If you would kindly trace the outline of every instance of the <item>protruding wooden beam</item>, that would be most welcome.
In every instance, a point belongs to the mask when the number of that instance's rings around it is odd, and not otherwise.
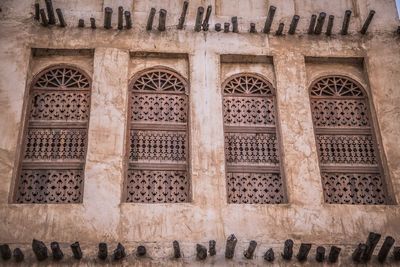
[[[316,250],[316,256],[315,258],[317,262],[323,262],[325,259],[325,248],[321,246],[318,246]]]
[[[352,12],[351,10],[347,10],[346,9],[344,18],[341,31],[341,35],[346,35],[348,34],[348,30],[351,16]]]
[[[32,245],[32,249],[38,261],[42,261],[48,258],[48,250],[45,244],[41,241],[34,239],[33,238]]]
[[[196,258],[199,260],[205,260],[207,257],[207,251],[206,247],[200,244],[197,244],[196,247]]]
[[[230,23],[226,22],[224,24],[224,33],[228,33],[230,28]]]
[[[85,19],[79,19],[78,23],[78,27],[80,28],[84,28],[85,27],[84,20]]]
[[[293,240],[289,239],[284,242],[284,247],[282,255],[283,259],[287,260],[291,260],[293,253],[293,244],[294,244]]]
[[[112,19],[112,15],[113,11],[112,8],[108,7],[105,8],[104,24],[104,28],[106,29],[110,29],[112,28],[111,23]]]
[[[297,256],[296,256],[299,262],[303,262],[307,260],[307,257],[312,245],[308,243],[301,243]]]
[[[151,31],[153,26],[154,17],[156,13],[156,9],[155,8],[151,8],[147,22],[146,29],[147,31]]]
[[[247,259],[252,259],[256,248],[257,246],[257,242],[255,240],[251,240],[248,247],[244,253],[244,257]]]
[[[146,255],[147,254],[147,250],[145,246],[141,245],[137,247],[136,252],[137,256],[142,257]]]
[[[208,31],[209,27],[209,21],[211,14],[212,10],[212,6],[210,5],[208,5],[205,18],[202,24],[202,27],[204,31]]]
[[[330,15],[328,18],[328,21],[326,33],[327,36],[331,36],[332,35],[332,31],[334,23],[334,15]]]
[[[40,14],[42,22],[42,25],[46,27],[48,26],[48,20],[45,12],[44,9],[40,9]]]
[[[197,32],[200,32],[201,29],[203,16],[204,12],[204,8],[202,7],[198,7],[197,12],[195,24],[195,28],[193,29]]]
[[[125,11],[124,13],[126,24],[126,29],[131,29],[132,27],[132,23],[131,12],[129,11]]]
[[[108,248],[106,243],[99,243],[98,248],[98,258],[102,260],[106,260],[108,256]]]
[[[159,21],[158,30],[161,31],[161,32],[166,30],[166,21],[167,11],[164,9],[160,9],[159,14]]]
[[[365,262],[369,261],[371,258],[374,250],[381,237],[381,235],[377,233],[371,232],[370,232],[367,239],[366,244],[367,247],[362,256],[361,259]]]
[[[50,25],[54,25],[56,23],[55,18],[54,10],[53,7],[52,0],[45,0],[45,3],[48,16],[48,22]]]
[[[216,241],[214,240],[210,240],[209,243],[209,255],[211,256],[215,256],[216,254]]]
[[[118,9],[118,25],[117,23],[118,27],[117,25],[118,30],[122,30],[123,28],[123,11],[124,11],[122,6],[119,6]]]
[[[328,261],[331,263],[336,263],[339,257],[341,250],[341,248],[334,246],[332,246],[330,250],[329,256],[328,257]]]
[[[314,32],[316,22],[317,16],[314,14],[312,14],[310,21],[309,27],[308,30],[308,34],[313,34]]]
[[[393,259],[396,261],[400,261],[400,246],[397,246],[393,248]]]
[[[325,12],[321,12],[318,17],[316,26],[315,27],[314,33],[317,35],[320,35],[322,32],[323,26],[325,21],[326,15],[326,13]]]
[[[364,253],[367,247],[365,244],[361,243],[359,243],[359,244],[355,250],[354,251],[352,255],[352,257],[353,261],[357,262],[361,262],[361,257]]]
[[[175,241],[173,241],[174,257],[175,258],[181,258],[181,252],[179,243],[176,239]]]
[[[265,260],[269,262],[273,262],[275,258],[274,252],[272,248],[268,249],[264,255],[263,259],[264,257],[264,261]]]
[[[362,29],[361,29],[360,33],[364,35],[365,34],[366,34],[370,24],[376,12],[373,10],[372,9],[369,13],[369,14],[363,25]]]
[[[296,30],[300,17],[301,16],[295,15],[294,15],[292,19],[288,33],[292,35],[295,34]]]
[[[40,20],[40,6],[39,2],[35,2],[34,6],[35,10],[35,12],[34,19],[38,21]]]
[[[96,29],[96,23],[95,18],[91,17],[90,19],[91,27],[92,29]]]
[[[232,259],[234,255],[236,245],[238,240],[237,239],[234,234],[231,234],[228,238],[226,243],[225,258],[230,259]]]
[[[189,3],[188,1],[184,1],[183,4],[182,13],[181,11],[181,16],[180,16],[177,28],[178,29],[180,30],[183,29],[184,24],[188,8]]]
[[[237,33],[239,33],[238,26],[238,20],[237,16],[235,16],[231,18],[232,26],[232,32]]]
[[[63,259],[64,255],[60,247],[58,242],[52,242],[50,245],[52,252],[53,260],[57,261],[61,261],[59,260]]]
[[[72,253],[73,253],[74,258],[78,260],[82,259],[83,254],[81,250],[79,242],[76,242],[70,245]]]
[[[60,27],[66,27],[67,25],[64,19],[64,17],[61,9],[59,8],[57,8],[56,11],[60,25]]]
[[[9,260],[11,258],[12,254],[11,255],[11,250],[8,244],[3,244],[1,245],[0,246],[0,254],[2,259],[5,260]]]
[[[24,255],[21,249],[19,248],[15,248],[13,252],[13,255],[16,262],[22,262],[24,259]]]
[[[282,36],[283,34],[284,27],[284,23],[280,23],[278,27],[278,29],[275,34],[277,36]]]
[[[271,29],[272,24],[274,17],[276,9],[276,7],[274,6],[270,6],[268,13],[267,20],[266,18],[265,24],[263,30],[263,31],[265,34],[269,34]]]
[[[221,25],[220,23],[216,23],[215,26],[215,31],[220,32],[222,30]]]
[[[387,236],[384,241],[378,254],[378,261],[382,263],[384,263],[388,255],[390,250],[394,244],[395,243],[395,239],[393,237],[389,236]]]
[[[250,28],[249,32],[252,33],[257,33],[256,26],[256,24],[254,23],[250,23]]]
[[[126,255],[124,246],[120,243],[118,243],[117,248],[114,250],[113,255],[113,259],[116,261],[123,259]]]

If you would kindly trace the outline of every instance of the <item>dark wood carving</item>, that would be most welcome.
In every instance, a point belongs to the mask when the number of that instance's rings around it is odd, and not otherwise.
[[[197,244],[196,247],[196,258],[199,260],[205,260],[207,257],[207,251],[206,247],[200,244]]]
[[[118,243],[117,248],[114,250],[113,255],[113,260],[117,261],[123,259],[126,255],[125,249],[123,245],[120,243]]]
[[[81,250],[79,242],[76,242],[70,245],[72,253],[73,253],[74,258],[78,260],[82,259],[83,254]]]
[[[173,241],[174,257],[175,258],[181,258],[181,252],[179,242],[175,240],[176,241]]]
[[[60,247],[58,242],[52,242],[50,245],[52,252],[53,260],[57,261],[61,261],[59,260],[63,259],[64,255]]]
[[[382,263],[385,262],[386,259],[388,255],[390,250],[394,244],[395,243],[395,239],[393,237],[389,236],[387,236],[384,241],[378,254],[378,261]]]
[[[245,251],[244,253],[244,257],[247,259],[252,259],[256,248],[257,246],[257,242],[253,240],[251,240],[248,247]]]
[[[274,252],[272,248],[271,248],[269,249],[268,249],[264,255],[263,259],[264,257],[264,261],[265,260],[269,262],[273,262],[275,260],[275,256]]]
[[[99,243],[98,248],[98,258],[102,260],[106,260],[108,256],[108,248],[107,243]]]
[[[2,259],[5,260],[9,260],[11,258],[12,254],[11,255],[11,250],[8,244],[3,244],[1,245],[0,246],[0,254]]]
[[[316,257],[315,257],[317,262],[323,262],[325,259],[325,248],[321,246],[318,246],[316,250]]]
[[[228,238],[226,243],[225,258],[230,259],[232,259],[234,255],[236,245],[238,240],[237,239],[234,234],[231,234]]]
[[[21,249],[19,248],[15,248],[13,252],[13,255],[16,262],[22,262],[24,259],[24,255]]]
[[[284,247],[282,255],[283,259],[287,260],[291,260],[293,253],[293,247],[294,243],[293,240],[289,239],[284,242]]]
[[[209,255],[211,256],[215,256],[216,254],[216,241],[214,240],[210,240],[209,243]]]
[[[48,250],[45,244],[41,241],[34,239],[33,238],[32,245],[32,249],[38,261],[42,261],[48,258]]]
[[[332,246],[329,253],[328,260],[328,261],[332,263],[336,263],[339,257],[341,250],[342,249],[336,246]]]
[[[361,262],[361,258],[362,256],[365,252],[367,248],[367,246],[365,244],[361,243],[360,242],[354,251],[352,255],[352,257],[353,261],[357,262]]]
[[[374,250],[381,237],[381,235],[377,233],[371,232],[370,232],[367,239],[366,244],[367,247],[363,254],[361,259],[365,262],[369,261],[371,258]]]
[[[296,256],[299,262],[302,262],[307,260],[307,257],[312,245],[307,243],[301,243],[297,256]]]

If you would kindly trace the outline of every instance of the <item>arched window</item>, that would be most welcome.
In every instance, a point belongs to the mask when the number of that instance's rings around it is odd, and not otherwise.
[[[187,132],[188,114],[188,85],[184,78],[175,72],[165,68],[154,68],[144,70],[136,75],[131,82],[129,88],[129,112],[128,118],[130,122],[128,134],[128,167],[126,181],[126,202],[157,203],[173,203],[190,201],[190,185],[188,173],[188,136]]]
[[[84,170],[87,146],[87,131],[89,118],[91,83],[90,78],[82,71],[74,67],[65,65],[59,65],[46,69],[37,75],[33,81],[30,90],[25,132],[21,156],[21,161],[15,199],[16,203],[76,203],[82,201]]]
[[[286,202],[280,168],[279,149],[279,144],[277,136],[276,123],[275,92],[272,84],[258,74],[242,73],[230,77],[222,85],[224,95],[223,99],[225,138],[225,153],[227,173],[228,203],[269,204],[277,204]]]
[[[350,78],[342,76],[327,76],[317,80],[312,84],[310,91],[312,114],[318,150],[325,200],[328,203],[353,204],[387,204],[387,194],[373,126],[367,96],[362,86]]]

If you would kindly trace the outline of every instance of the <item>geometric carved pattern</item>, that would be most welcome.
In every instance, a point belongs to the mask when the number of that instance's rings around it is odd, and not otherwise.
[[[252,133],[225,133],[225,146],[227,147],[226,156],[226,161],[231,164],[235,163],[270,164],[275,165],[279,164],[279,156],[278,152],[276,134]]]
[[[84,176],[84,168],[87,145],[87,128],[89,119],[90,99],[90,78],[80,70],[70,66],[63,65],[49,68],[38,74],[31,87],[27,119],[27,128],[22,149],[22,161],[20,167],[16,198],[16,203],[76,203],[82,201],[82,192]]]
[[[386,187],[381,169],[381,165],[372,123],[371,124],[367,95],[358,83],[344,76],[329,76],[321,78],[314,82],[310,89],[312,114],[317,143],[321,172],[323,181],[325,201],[329,203],[348,204],[387,204]],[[372,172],[367,174],[365,169]]]
[[[187,131],[188,113],[188,86],[186,81],[176,72],[161,67],[148,69],[137,74],[130,84],[129,109],[130,123],[128,149],[128,166],[126,188],[126,202],[161,203],[190,202],[190,183],[187,171],[188,149]]]
[[[224,96],[223,102],[224,110],[225,142],[225,156],[227,172],[228,203],[267,204],[277,204],[286,202],[279,163],[279,149],[276,131],[275,99],[274,88],[266,79],[259,75],[250,73],[241,73],[230,77],[222,85]]]
[[[228,198],[229,203],[258,204],[279,204],[284,203],[285,197],[283,193],[283,188],[282,179],[279,174],[269,173],[228,173],[227,176]]]
[[[129,202],[162,203],[171,203],[190,202],[190,197],[189,193],[190,185],[186,171],[163,171],[141,170],[129,170],[127,177],[127,194],[126,201]]]
[[[83,170],[28,170],[22,169],[20,173],[20,180],[17,190],[16,203],[77,203],[82,201],[83,174]]]

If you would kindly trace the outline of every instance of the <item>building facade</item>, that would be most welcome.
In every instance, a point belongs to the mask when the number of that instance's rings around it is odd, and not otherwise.
[[[322,265],[315,260],[316,247],[325,246],[327,257],[332,246],[341,247],[341,252],[336,265],[349,266],[355,264],[351,256],[358,244],[365,242],[369,232],[378,232],[381,236],[369,265],[378,265],[377,255],[386,237],[400,238],[400,148],[398,143],[400,130],[400,53],[397,10],[394,0],[371,1],[227,0],[190,1],[182,30],[177,28],[182,14],[183,0],[52,1],[53,9],[62,11],[67,27],[60,27],[60,19],[55,12],[56,24],[47,25],[35,10],[37,2],[50,24],[52,19],[45,2],[4,0],[0,2],[0,244],[8,244],[11,249],[21,248],[27,265],[78,265],[115,264],[141,266],[213,265],[218,266],[257,265],[299,266],[297,255],[301,243],[313,244],[304,265]],[[32,250],[32,239],[42,240],[49,248],[49,258],[39,263]],[[196,249],[197,243],[208,248],[210,240],[216,240],[216,255],[199,261]],[[238,239],[233,259],[225,258],[226,240],[232,233]],[[59,242],[65,257],[59,262],[52,261],[49,244],[53,241]],[[294,240],[292,260],[282,260],[281,253],[286,239]],[[73,258],[69,245],[78,240],[84,255],[80,261]],[[118,243],[124,244],[127,256],[123,260],[115,261],[112,254]],[[99,242],[107,242],[109,255],[105,262],[97,258]],[[251,260],[243,255],[252,239],[259,243]],[[263,257],[269,247],[275,251],[275,261],[269,264]],[[105,29],[106,6],[112,9],[111,29]],[[182,257],[174,259],[173,240],[179,241]],[[129,13],[123,13],[123,28],[118,30],[118,10],[120,6]],[[288,33],[294,14],[300,17],[295,32]],[[147,247],[147,256],[139,257],[136,250],[139,245]],[[389,266],[398,265],[391,251],[385,263]],[[152,28],[148,30],[151,7],[156,10]],[[14,259],[0,260],[0,265],[16,266]],[[196,25],[199,6],[205,8],[200,23]],[[366,32],[360,33],[369,15],[372,20]],[[132,19],[132,28],[127,27],[125,14]],[[352,12],[346,28],[346,9]],[[163,25],[164,8],[167,12],[165,31]],[[96,29],[91,28],[90,17],[95,19]],[[84,27],[78,27],[79,18],[84,20]],[[265,25],[273,17],[270,31]],[[230,23],[228,32],[223,32],[226,22]],[[221,23],[222,31],[214,29],[217,23]],[[272,6],[277,8],[274,13],[267,15]],[[212,8],[206,21],[208,5]],[[249,32],[253,22],[256,32]],[[315,24],[310,26],[315,13]]]

